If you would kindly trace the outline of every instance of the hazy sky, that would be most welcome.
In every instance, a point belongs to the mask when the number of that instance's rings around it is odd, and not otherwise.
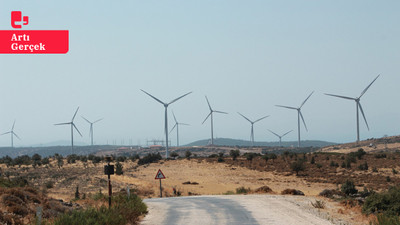
[[[164,139],[164,107],[139,90],[143,89],[164,101],[169,101],[190,91],[194,93],[170,105],[169,110],[169,129],[173,126],[172,109],[180,122],[192,124],[180,129],[180,144],[210,137],[210,123],[200,124],[209,112],[204,96],[207,95],[214,109],[229,112],[229,115],[216,114],[214,118],[214,133],[216,137],[226,137],[249,140],[251,125],[236,113],[240,112],[253,120],[267,115],[271,116],[255,125],[255,141],[278,141],[267,129],[280,133],[294,129],[285,140],[297,140],[297,111],[275,107],[276,104],[298,107],[311,91],[316,91],[302,109],[309,131],[302,130],[302,139],[347,142],[356,140],[355,102],[326,96],[322,93],[329,93],[357,97],[377,75],[381,74],[361,100],[370,128],[368,132],[364,122],[360,120],[360,139],[399,134],[400,118],[400,25],[400,1],[353,1],[236,1],[232,0],[210,1],[62,1],[0,0],[0,30],[11,30],[10,11],[17,10],[30,17],[30,23],[25,29],[70,30],[70,49],[67,55],[0,55],[0,133],[8,132],[16,118],[15,132],[22,138],[14,141],[17,147],[70,139],[69,127],[53,126],[54,123],[69,122],[76,108],[81,106],[75,123],[85,137],[77,137],[76,141],[89,143],[89,125],[80,116],[93,120],[105,118],[94,127],[96,144],[104,144],[113,140],[145,144],[147,139]],[[0,136],[0,146],[10,145],[9,136]],[[170,136],[174,146],[176,132]]]

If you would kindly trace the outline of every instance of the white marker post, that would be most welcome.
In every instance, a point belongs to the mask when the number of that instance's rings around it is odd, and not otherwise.
[[[162,198],[162,188],[161,179],[166,179],[166,178],[162,172],[161,169],[159,169],[156,175],[155,179],[159,179],[160,183],[160,198]]]

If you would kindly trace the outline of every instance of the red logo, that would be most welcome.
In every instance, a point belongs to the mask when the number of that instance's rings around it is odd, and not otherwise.
[[[21,30],[0,30],[0,54],[64,54],[68,52],[69,48],[69,30],[23,30],[20,28],[29,24],[29,16],[22,16],[22,11],[11,11],[11,26],[16,29],[21,29]]]
[[[23,27],[21,26],[24,25],[28,25],[29,23],[29,17],[27,16],[23,16],[22,18],[22,12],[20,11],[12,11],[11,14],[11,26],[14,28],[19,29]],[[23,22],[23,24],[21,25],[20,24],[16,24],[16,22]]]

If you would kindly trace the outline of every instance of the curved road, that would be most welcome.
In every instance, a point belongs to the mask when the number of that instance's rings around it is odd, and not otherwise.
[[[140,224],[145,225],[157,225],[161,224],[172,225],[178,224],[191,225],[199,224],[200,225],[207,225],[211,224],[220,225],[224,224],[231,225],[251,225],[255,224],[282,225],[290,224],[297,225],[328,225],[333,224],[329,221],[318,217],[316,211],[306,204],[305,197],[289,196],[267,195],[225,195],[221,196],[202,196],[184,197],[145,199],[144,201],[148,206],[149,213]]]

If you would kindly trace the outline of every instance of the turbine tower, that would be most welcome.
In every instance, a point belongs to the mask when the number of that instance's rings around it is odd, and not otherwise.
[[[228,113],[220,111],[214,110],[212,108],[208,100],[207,96],[205,96],[207,103],[209,107],[210,112],[207,116],[202,123],[203,125],[205,121],[211,116],[210,121],[211,119],[211,145],[213,145],[214,144],[213,139],[213,115],[214,111],[216,113],[228,114]]]
[[[183,123],[179,123],[176,118],[174,114],[174,111],[173,113],[172,111],[175,122],[175,124],[171,130],[170,133],[174,130],[175,126],[176,127],[177,133],[177,147],[179,147],[179,125],[184,125],[188,126],[190,124]]]
[[[291,130],[282,135],[279,135],[272,131],[268,129],[272,134],[276,135],[279,139],[279,146],[282,147],[281,142],[282,137],[283,137],[289,133],[293,131],[294,130]]]
[[[13,127],[12,125],[11,131],[9,131],[5,133],[4,133],[0,135],[10,134],[11,136],[11,148],[14,148],[13,143],[13,138],[14,136],[18,138],[19,139],[20,139],[16,133],[15,134],[14,130],[15,122],[16,122],[14,119]]]
[[[356,117],[357,135],[357,142],[361,141],[360,140],[359,131],[359,109],[361,112],[363,117],[368,130],[369,130],[369,127],[364,113],[360,102],[360,99],[366,92],[375,81],[380,75],[380,73],[362,92],[359,97],[355,98],[345,96],[341,96],[332,94],[326,94],[325,92],[325,95],[341,98],[349,100],[354,100],[356,103]]]
[[[300,147],[300,116],[302,120],[305,127],[306,131],[308,131],[305,121],[301,112],[301,109],[302,107],[314,92],[314,90],[303,102],[298,108],[294,107],[280,105],[276,105],[276,106],[290,109],[297,110],[298,114],[298,147]]]
[[[80,135],[82,138],[82,135],[78,129],[75,125],[74,123],[74,119],[79,109],[79,106],[76,110],[75,114],[73,116],[71,121],[69,122],[54,124],[55,125],[70,125],[71,127],[71,154],[73,154],[73,149],[74,147],[73,142],[74,144],[73,139],[73,133],[74,127],[75,129]]]
[[[168,124],[167,113],[167,109],[169,105],[186,96],[192,93],[193,92],[189,92],[173,100],[168,103],[163,102],[157,98],[153,96],[145,91],[141,89],[141,91],[153,98],[155,100],[163,105],[164,105],[165,109],[165,127],[166,143],[166,158],[168,158]]]
[[[90,122],[89,120],[82,116],[82,118],[90,124],[90,130],[89,135],[91,139],[91,146],[93,146],[93,124],[98,122],[104,119],[102,118],[97,120],[93,122]]]
[[[255,123],[260,121],[270,116],[268,115],[269,116],[265,116],[261,118],[254,121],[252,121],[245,116],[238,112],[239,116],[240,115],[249,122],[251,123],[251,129],[250,140],[253,147],[254,145],[254,133],[253,126]]]

